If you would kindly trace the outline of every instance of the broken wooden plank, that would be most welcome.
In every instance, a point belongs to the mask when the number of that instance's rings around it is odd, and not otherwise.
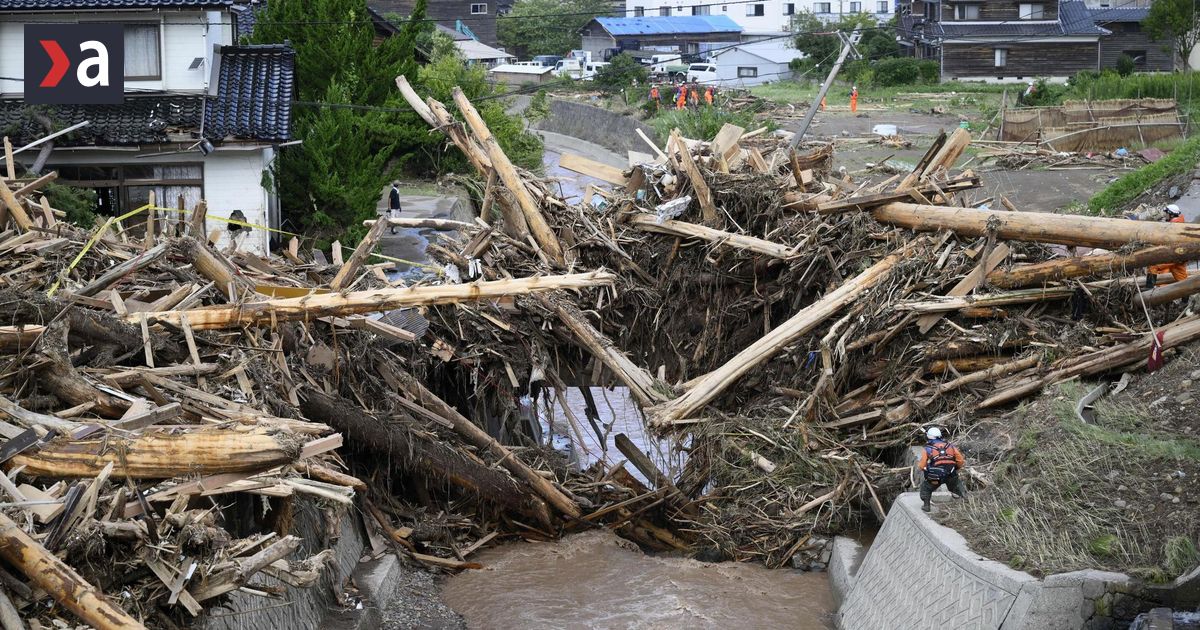
[[[629,182],[622,169],[615,167],[571,153],[563,153],[560,158],[559,167],[612,184],[619,186],[624,186]]]

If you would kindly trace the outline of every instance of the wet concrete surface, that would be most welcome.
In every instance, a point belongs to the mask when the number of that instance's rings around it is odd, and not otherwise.
[[[607,187],[611,185],[603,181],[562,168],[559,163],[563,153],[570,153],[612,166],[624,169],[628,167],[628,158],[596,144],[557,133],[539,130],[535,132],[543,138],[545,149],[543,163],[546,177],[553,180],[553,184],[561,193],[568,202],[580,202],[589,184]],[[648,145],[645,150],[650,152]]]
[[[423,268],[410,263],[425,263],[429,261],[426,249],[431,240],[436,238],[439,231],[426,228],[393,228],[385,232],[380,244],[379,250],[383,255],[411,262],[397,262],[395,269],[402,278],[411,273],[424,273]],[[464,220],[461,199],[451,195],[444,196],[405,194],[402,188],[401,201],[401,218],[431,218]],[[377,209],[381,215],[386,212],[387,200],[386,194]],[[452,231],[446,235],[454,235]]]
[[[1200,170],[1196,170],[1193,174],[1192,180],[1181,197],[1173,202],[1178,205],[1185,220],[1190,223],[1197,223],[1200,218]]]

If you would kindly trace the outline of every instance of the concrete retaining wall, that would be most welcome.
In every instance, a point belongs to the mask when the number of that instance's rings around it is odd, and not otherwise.
[[[854,551],[844,543],[841,550],[836,545],[831,568],[835,594],[842,602],[838,612],[838,627],[850,630],[888,630],[898,628],[966,628],[1012,630],[1070,630],[1114,627],[1115,619],[1129,619],[1140,610],[1148,610],[1166,594],[1159,589],[1153,594],[1126,575],[1094,571],[1082,571],[1049,576],[1042,580],[971,552],[965,540],[956,531],[938,524],[920,510],[921,502],[916,492],[900,495],[857,572],[851,574],[842,567],[851,567]]]
[[[631,150],[648,153],[652,150],[636,135],[636,129],[641,129],[648,137],[657,142],[656,134],[651,127],[632,118],[606,110],[602,108],[561,99],[550,99],[549,104],[549,115],[533,123],[532,128],[558,133],[592,142],[624,156]]]

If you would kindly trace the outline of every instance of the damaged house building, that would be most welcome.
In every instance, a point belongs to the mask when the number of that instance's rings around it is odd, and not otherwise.
[[[158,206],[193,208],[204,199],[209,215],[240,218],[253,225],[279,225],[279,208],[270,183],[270,169],[281,144],[291,141],[291,104],[294,88],[294,52],[286,45],[235,45],[238,22],[233,0],[0,0],[0,135],[7,135],[18,149],[49,133],[88,123],[54,140],[52,148],[37,147],[16,156],[22,164],[57,171],[61,182],[97,191],[97,212],[111,217],[146,204],[152,191]],[[24,25],[34,23],[89,23],[121,23],[124,28],[124,102],[119,105],[27,105],[23,99]],[[239,240],[243,249],[266,253],[270,234],[259,228]],[[230,237],[224,223],[210,222],[210,228],[222,227],[221,247]]]

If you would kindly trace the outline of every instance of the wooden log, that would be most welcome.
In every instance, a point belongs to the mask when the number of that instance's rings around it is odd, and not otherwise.
[[[949,359],[940,359],[931,362],[927,368],[927,372],[933,374],[944,374],[952,372],[967,373],[985,370],[1011,360],[1008,356],[984,355],[978,356],[960,357]]]
[[[58,175],[57,171],[52,171],[30,182],[23,185],[14,192],[14,196],[19,199],[31,194],[49,183],[57,179]]]
[[[1069,278],[1106,275],[1129,275],[1153,265],[1200,260],[1200,242],[1182,245],[1150,247],[1126,254],[1112,253],[1056,259],[1034,264],[1018,266],[1011,269],[992,271],[987,278],[988,284],[1001,288],[1012,289],[1034,286]]]
[[[480,175],[488,175],[492,168],[492,164],[485,151],[471,138],[462,125],[453,119],[443,105],[435,100],[423,101],[411,86],[404,75],[396,77],[396,84],[402,95],[415,112],[433,128],[444,132],[466,157]]]
[[[244,291],[252,291],[253,287],[251,283],[242,277],[236,267],[222,254],[209,246],[206,241],[199,240],[186,236],[178,241],[180,247],[192,262],[195,269],[199,274],[213,282],[220,293],[228,299],[230,295],[237,295]]]
[[[751,236],[728,232],[692,223],[668,219],[660,222],[654,214],[638,213],[629,216],[629,223],[641,230],[651,232],[704,240],[718,245],[751,251],[775,258],[785,259],[795,254],[795,249],[781,244]]]
[[[582,513],[577,503],[522,461],[491,436],[437,396],[411,375],[393,366],[383,367],[395,377],[399,386],[418,404],[450,422],[454,430],[468,442],[480,450],[491,453],[508,471],[531,487],[540,496],[562,513],[572,518],[579,518]]]
[[[564,253],[558,239],[538,207],[526,185],[481,117],[457,85],[453,91],[455,101],[469,126],[485,149],[499,178],[513,195],[524,216],[535,241],[553,264],[561,267],[565,265]]]
[[[628,179],[620,168],[615,167],[571,153],[562,153],[558,164],[561,168],[585,175],[618,186],[624,186],[628,183]]]
[[[983,281],[987,273],[991,271],[1010,255],[1010,248],[1006,243],[1000,243],[987,256],[985,260],[978,265],[950,290],[947,295],[951,297],[964,296],[976,289]],[[935,312],[921,317],[917,321],[917,326],[920,333],[925,335],[944,316]]]
[[[13,521],[0,512],[0,555],[13,567],[21,571],[34,584],[85,622],[100,630],[121,630],[145,628],[140,622],[106,599],[103,594],[85,580],[69,566],[28,535]]]
[[[1140,242],[1152,245],[1190,245],[1200,242],[1200,224],[1156,222],[1076,215],[1030,212],[989,211],[970,208],[938,206],[907,203],[890,203],[872,211],[873,217],[882,223],[899,226],[918,231],[950,230],[962,236],[980,237],[987,234],[989,222],[994,222],[997,227],[996,238],[1003,240],[1018,240],[1112,249],[1116,249],[1130,242]]]
[[[947,136],[944,130],[940,130],[938,135],[931,144],[923,156],[914,167],[912,171],[904,177],[897,186],[896,190],[901,191],[907,190],[915,185],[927,166],[932,162],[934,158],[941,150],[947,140]]]
[[[1146,304],[1151,306],[1163,304],[1187,297],[1200,292],[1200,276],[1194,275],[1186,279],[1155,288],[1141,293],[1141,298],[1145,300]],[[1134,298],[1134,305],[1138,305],[1139,299]]]
[[[923,249],[927,243],[927,239],[919,238],[911,241],[799,312],[717,369],[696,380],[684,394],[674,400],[650,409],[653,426],[664,427],[684,421],[734,383],[744,374],[765,362],[788,345],[806,334],[869,289],[887,278],[894,267],[907,257]]]
[[[164,242],[110,269],[100,276],[83,287],[73,292],[76,295],[93,296],[107,288],[115,282],[128,275],[133,274],[155,263],[167,254],[168,244]]]
[[[384,232],[388,227],[388,223],[377,221],[360,242],[349,259],[344,263],[330,283],[330,288],[334,291],[340,291],[348,287],[354,280],[360,268],[382,237]]]
[[[656,380],[649,372],[637,365],[609,339],[599,331],[595,329],[578,308],[571,304],[539,296],[542,304],[553,311],[571,332],[580,345],[602,363],[623,383],[630,388],[630,392],[639,403],[645,407],[664,402],[670,398],[663,392],[668,389],[666,385]]]
[[[236,559],[230,562],[192,586],[189,591],[195,601],[200,602],[235,590],[248,583],[250,578],[273,563],[289,556],[299,548],[301,539],[295,536],[287,535],[249,557]]]
[[[1043,375],[1036,375],[1002,387],[976,406],[981,409],[987,409],[1018,400],[1039,391],[1044,387],[1073,378],[1097,375],[1146,360],[1153,343],[1153,336],[1148,334],[1137,340],[1113,347],[1106,348],[1061,362],[1051,371]],[[1163,335],[1162,349],[1165,350],[1200,339],[1200,316],[1191,316],[1158,329]]]
[[[980,185],[979,177],[964,177],[941,183],[936,188],[932,186],[924,186],[907,190],[902,190],[850,197],[823,202],[816,206],[817,212],[821,214],[832,214],[857,210],[865,210],[892,202],[915,199],[914,191],[923,195],[930,195],[939,192],[958,192],[975,188]]]
[[[608,285],[614,281],[615,275],[604,272],[586,273],[450,285],[393,288],[353,292],[320,294],[297,298],[285,298],[253,303],[199,308],[187,310],[144,313],[152,321],[165,322],[179,328],[182,315],[186,314],[193,330],[224,329],[286,321],[384,311],[413,306],[446,304],[544,292],[561,289],[577,289]],[[139,314],[126,319],[134,322],[144,314]]]
[[[971,142],[970,132],[958,127],[947,139],[921,173],[919,179],[923,180],[950,169]]]
[[[0,352],[12,352],[26,349],[40,337],[46,327],[35,325],[28,325],[24,326],[0,326]]]
[[[30,231],[34,225],[31,219],[26,212],[5,181],[0,181],[0,201],[18,227],[23,231]],[[3,229],[3,224],[0,224],[0,229]]]
[[[677,169],[683,171],[685,175],[692,184],[693,192],[701,207],[703,221],[712,224],[716,224],[720,218],[710,190],[691,154],[678,129],[672,131],[669,143],[674,142],[674,151],[668,145],[668,151]]]
[[[64,437],[57,438],[44,445],[36,452],[21,454],[11,460],[11,467],[24,467],[24,474],[34,476],[90,478],[96,476],[111,462],[114,476],[141,479],[165,479],[180,476],[262,471],[295,461],[300,451],[300,441],[291,439],[284,434],[269,434],[264,430],[241,431],[225,430],[205,430],[178,434],[148,431],[129,437],[110,435],[98,439],[76,440]]]

